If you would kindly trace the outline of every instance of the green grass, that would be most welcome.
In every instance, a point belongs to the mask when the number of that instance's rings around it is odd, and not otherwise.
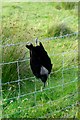
[[[75,66],[78,66],[78,53],[73,51],[78,51],[78,39],[77,35],[72,35],[74,36],[47,41],[47,40],[42,42],[51,59],[53,65],[52,72],[50,76],[47,81],[47,83],[45,89],[43,89],[43,84],[40,80],[36,80],[31,72],[29,60],[21,62],[21,60],[28,59],[29,57],[29,52],[26,48],[25,46],[27,42],[28,41],[35,43],[32,41],[37,37],[41,40],[50,37],[64,35],[68,33],[72,33],[76,31],[78,31],[78,22],[77,3],[70,4],[68,3],[34,3],[19,3],[15,2],[17,3],[3,3],[2,21],[2,39],[3,39],[2,43],[3,45],[22,42],[26,42],[25,44],[22,44],[14,46],[7,46],[2,49],[2,59],[3,61],[8,63],[9,62],[18,61],[19,67],[19,76],[18,75],[17,66],[17,62],[9,64],[4,64],[2,67],[2,79],[3,87],[2,85],[3,95],[3,117],[6,118],[26,118],[24,117],[33,118],[43,117],[54,118],[64,118],[69,116],[69,117],[73,118],[74,116],[78,118],[78,96],[76,92],[77,90],[77,76],[78,68]],[[16,97],[19,95],[19,84],[20,86],[20,93],[21,97],[20,98]],[[20,77],[21,82],[15,82],[19,79],[18,77]],[[13,82],[9,84],[4,84],[7,82]],[[35,87],[36,85],[36,89],[35,91]]]

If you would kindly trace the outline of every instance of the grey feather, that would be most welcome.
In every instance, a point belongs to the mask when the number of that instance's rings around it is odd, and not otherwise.
[[[40,71],[40,75],[47,75],[48,77],[48,70],[43,66],[42,66]]]

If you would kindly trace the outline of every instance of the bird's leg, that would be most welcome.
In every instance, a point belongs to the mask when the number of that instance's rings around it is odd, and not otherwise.
[[[44,82],[44,89],[45,87],[45,83],[47,82]]]

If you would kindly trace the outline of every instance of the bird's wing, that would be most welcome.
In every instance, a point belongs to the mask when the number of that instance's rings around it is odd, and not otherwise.
[[[40,75],[46,75],[44,74],[48,75],[48,70],[43,66],[41,66],[40,73]]]

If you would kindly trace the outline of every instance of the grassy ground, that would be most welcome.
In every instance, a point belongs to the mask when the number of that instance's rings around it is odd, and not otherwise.
[[[76,51],[78,50],[78,44],[77,35],[73,35],[70,37],[61,38],[49,41],[46,41],[48,40],[42,42],[51,59],[53,66],[52,72],[48,80],[45,88],[43,89],[43,85],[41,81],[35,79],[31,71],[29,64],[29,60],[26,60],[22,62],[22,60],[30,58],[29,57],[29,52],[26,48],[25,46],[27,42],[28,41],[32,41],[34,44],[34,40],[37,36],[40,40],[42,40],[48,37],[58,36],[72,33],[78,30],[78,21],[77,4],[74,3],[73,5],[68,3],[64,4],[65,3],[60,4],[56,3],[3,3],[2,20],[3,20],[2,25],[2,32],[3,32],[2,36],[3,40],[2,42],[4,46],[2,51],[2,58],[5,63],[9,63],[9,64],[4,64],[2,67],[3,99],[4,99],[3,104],[3,117],[8,118],[22,118],[26,117],[31,118],[46,117],[53,118],[72,117],[70,118],[77,117],[78,117],[78,108],[77,79],[77,73],[78,69],[77,66],[78,56]],[[18,43],[22,41],[22,44],[19,44],[15,46],[5,46],[7,44]],[[10,81],[10,84],[5,83]],[[17,80],[20,78],[20,79],[19,83]],[[14,63],[10,63],[9,62],[13,62],[14,60]],[[24,45],[23,43],[24,41],[25,43]],[[19,72],[18,70],[19,67]]]

